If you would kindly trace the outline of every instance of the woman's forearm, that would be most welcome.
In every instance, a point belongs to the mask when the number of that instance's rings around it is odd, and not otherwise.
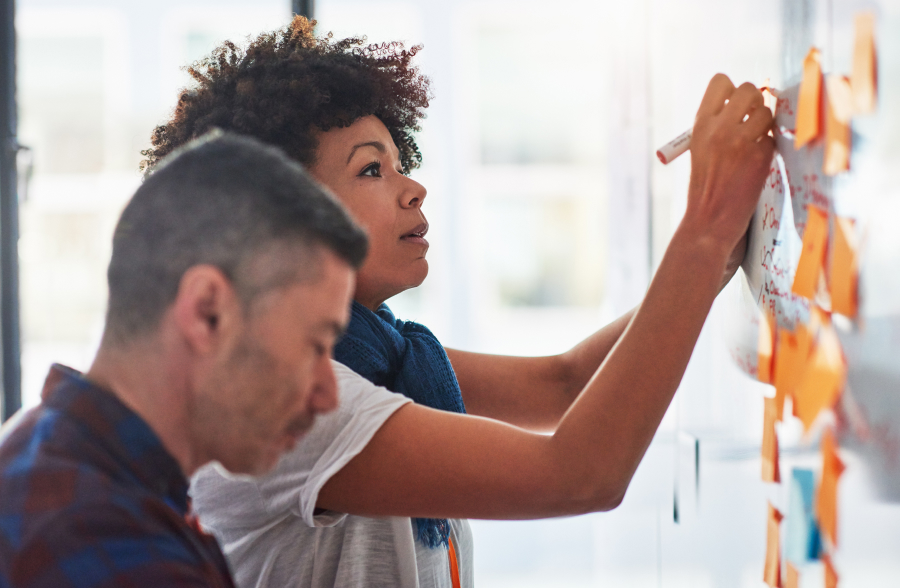
[[[574,495],[584,497],[586,510],[610,509],[618,503],[647,448],[680,382],[708,312],[718,291],[728,252],[716,243],[707,241],[691,226],[682,226],[674,237],[642,303],[623,335],[562,420],[552,440],[553,450],[566,465],[566,474],[577,487],[573,491]],[[571,458],[585,455],[585,460]]]

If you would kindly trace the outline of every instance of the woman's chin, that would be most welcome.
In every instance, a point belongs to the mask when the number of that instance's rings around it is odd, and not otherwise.
[[[416,266],[418,273],[414,282],[410,287],[411,288],[420,286],[424,281],[427,277],[429,269],[428,261],[424,257],[417,261]]]
[[[398,295],[406,291],[419,287],[426,279],[428,273],[427,262],[424,269],[419,276],[418,274],[402,285],[396,288],[391,295],[391,297]]]
[[[427,277],[429,269],[428,262],[423,258],[415,262],[415,271],[410,271],[407,279],[402,282],[402,284],[393,295],[418,287],[424,282]]]
[[[364,269],[357,277],[357,286],[354,295],[355,300],[368,307],[375,307],[401,293],[420,286],[427,277],[429,268],[426,260],[422,258],[415,261],[412,267],[407,266],[401,277],[395,274],[389,279],[378,280],[367,274]]]

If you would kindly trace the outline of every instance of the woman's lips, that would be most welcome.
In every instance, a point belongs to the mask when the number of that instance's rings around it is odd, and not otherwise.
[[[424,237],[412,236],[405,236],[401,238],[401,240],[408,243],[421,245],[425,245],[425,246],[429,245],[428,241]]]
[[[428,230],[428,223],[422,223],[416,227],[411,231],[400,238],[403,241],[409,243],[428,246],[429,245],[428,241],[424,238]]]

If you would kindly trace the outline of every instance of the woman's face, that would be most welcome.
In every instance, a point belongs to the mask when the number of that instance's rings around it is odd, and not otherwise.
[[[366,116],[347,127],[334,129],[318,134],[319,145],[310,172],[317,180],[329,188],[349,210],[358,223],[367,230],[370,241],[369,255],[358,274],[354,299],[373,310],[387,299],[407,289],[421,284],[429,271],[425,257],[429,246],[424,237],[429,227],[420,208],[427,194],[424,187],[400,172],[399,152],[384,124],[376,116]]]

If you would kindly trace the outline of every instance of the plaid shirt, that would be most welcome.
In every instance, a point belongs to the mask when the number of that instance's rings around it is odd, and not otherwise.
[[[96,387],[72,370],[54,365],[46,381],[42,404],[24,415],[0,445],[0,588],[201,587],[233,588],[228,566],[214,538],[202,532],[189,511],[188,484],[179,466],[147,424],[111,394]]]

